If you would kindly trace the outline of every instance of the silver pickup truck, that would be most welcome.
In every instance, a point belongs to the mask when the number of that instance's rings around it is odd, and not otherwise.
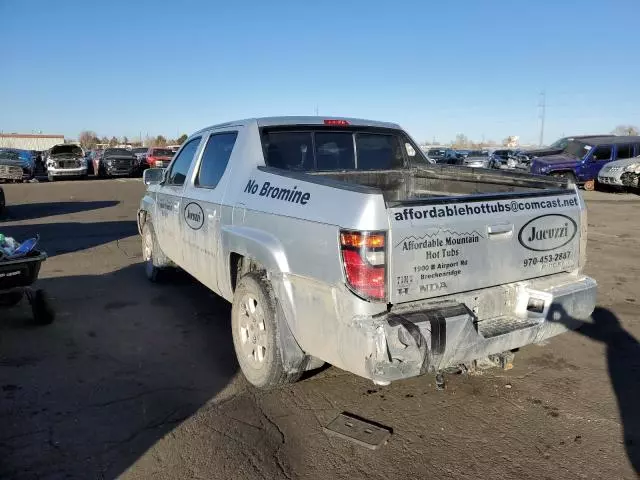
[[[260,388],[297,380],[302,372],[328,363],[381,384],[459,366],[469,366],[506,357],[514,350],[561,333],[590,316],[595,306],[596,282],[582,273],[586,258],[586,209],[576,187],[563,180],[505,171],[432,165],[398,124],[344,118],[286,117],[243,120],[209,127],[194,133],[182,146],[167,169],[148,169],[143,176],[148,188],[137,214],[147,274],[154,281],[166,267],[179,267],[232,303],[232,335],[240,367],[248,380]]]

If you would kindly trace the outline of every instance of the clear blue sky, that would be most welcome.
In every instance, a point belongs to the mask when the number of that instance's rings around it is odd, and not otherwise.
[[[474,139],[500,140],[508,135],[519,135],[522,142],[537,142],[539,129],[538,106],[540,90],[547,91],[546,143],[564,134],[610,132],[617,124],[640,124],[640,0],[533,0],[313,1],[197,1],[164,2],[144,1],[0,0],[2,59],[0,65],[0,130],[7,132],[32,132],[62,133],[74,139],[82,129],[95,130],[99,135],[136,136],[140,133],[173,137],[211,124],[239,118],[272,115],[313,115],[317,104],[321,116],[341,115],[395,121],[403,125],[417,140],[449,141],[461,132]]]

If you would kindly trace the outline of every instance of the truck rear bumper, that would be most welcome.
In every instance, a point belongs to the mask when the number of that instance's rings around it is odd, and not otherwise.
[[[361,353],[365,363],[366,376],[377,382],[384,383],[460,365],[542,341],[571,329],[577,328],[583,320],[588,319],[595,308],[597,283],[593,279],[583,276],[573,277],[569,280],[561,283],[548,284],[544,281],[516,286],[513,314],[479,320],[464,303],[447,302],[440,306],[407,313],[389,313],[379,321],[369,324],[367,332],[361,332],[374,342],[361,342],[370,346],[370,351]],[[361,322],[360,329],[366,330]]]

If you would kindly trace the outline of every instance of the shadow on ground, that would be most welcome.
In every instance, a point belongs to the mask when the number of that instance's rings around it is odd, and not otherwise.
[[[29,220],[53,216],[77,213],[82,212],[106,208],[118,205],[121,202],[114,200],[106,201],[92,201],[78,202],[74,201],[66,202],[28,203],[14,205],[8,202],[6,210],[1,218],[6,221],[16,221]]]
[[[592,316],[593,322],[586,322],[569,317],[560,305],[552,305],[550,313],[548,318],[563,323],[571,328],[577,328],[579,333],[593,340],[605,343],[606,349],[608,372],[617,400],[623,431],[623,440],[628,457],[636,473],[640,473],[640,411],[639,407],[640,393],[640,342],[623,328],[619,319],[614,313],[605,308],[597,307]]]
[[[1,311],[0,340],[0,478],[116,478],[162,438],[218,394],[238,372],[229,325],[230,305],[185,275],[158,286],[147,282],[141,265],[136,264],[110,274],[98,276],[75,276],[44,279],[37,283],[51,295],[58,317],[51,326],[33,327],[27,306]]]
[[[16,225],[0,225],[0,231],[6,236],[13,237],[19,241],[39,235],[40,239],[39,248],[47,252],[50,257],[57,255],[83,250],[126,238],[138,234],[135,220],[116,221],[93,223],[71,222]]]

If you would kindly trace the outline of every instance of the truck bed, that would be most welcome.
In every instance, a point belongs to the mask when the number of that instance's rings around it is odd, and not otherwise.
[[[501,170],[475,169],[466,167],[434,165],[403,170],[313,172],[308,175],[319,176],[341,182],[379,189],[383,193],[385,201],[389,204],[444,196],[459,196],[475,194],[540,192],[545,189],[557,189],[566,188],[567,184],[565,180]]]

